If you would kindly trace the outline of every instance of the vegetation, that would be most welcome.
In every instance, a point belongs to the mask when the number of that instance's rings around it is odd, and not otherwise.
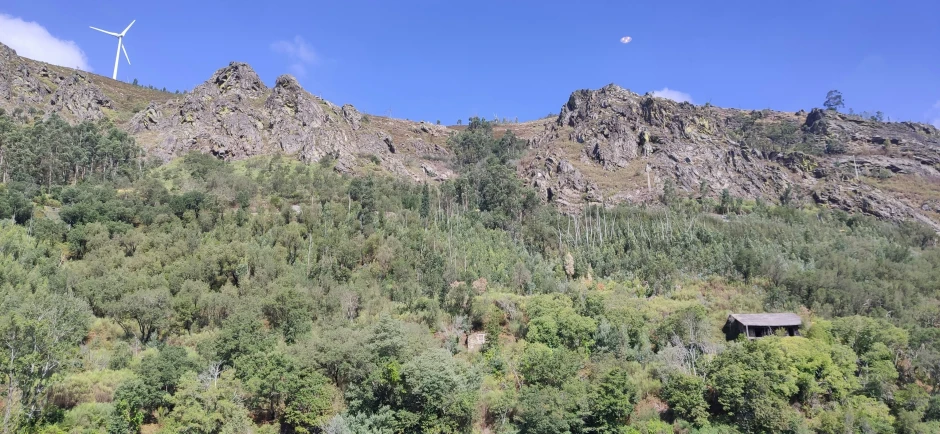
[[[531,433],[939,432],[940,425],[940,254],[935,233],[914,223],[894,224],[862,216],[785,204],[749,203],[703,186],[701,198],[683,198],[672,188],[663,192],[663,208],[591,208],[568,216],[540,204],[511,168],[523,144],[509,133],[495,140],[490,122],[475,118],[451,142],[459,178],[434,186],[381,177],[350,178],[334,172],[329,161],[308,165],[276,156],[229,163],[195,153],[161,166],[143,164],[135,143],[104,125],[69,126],[52,118],[28,126],[4,119],[0,146],[8,176],[0,189],[0,392],[3,432],[330,433],[478,432]],[[798,311],[804,318],[803,336],[726,342],[721,327],[730,311]],[[467,335],[486,332],[482,350],[468,350]]]
[[[837,90],[830,90],[827,94],[826,99],[823,105],[827,110],[831,110],[836,111],[840,108],[844,108],[845,104],[844,105],[843,97],[841,92]]]

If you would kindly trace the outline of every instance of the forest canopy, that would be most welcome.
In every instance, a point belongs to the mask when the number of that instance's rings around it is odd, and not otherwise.
[[[495,139],[492,124],[476,118],[450,141],[457,178],[438,184],[420,184],[376,174],[353,178],[336,172],[327,160],[307,165],[279,155],[226,163],[208,155],[190,154],[165,164],[148,163],[133,139],[107,124],[70,125],[54,117],[26,125],[0,115],[0,355],[3,432],[330,433],[575,433],[940,432],[940,253],[935,232],[914,223],[896,223],[815,207],[715,197],[670,197],[658,206],[589,207],[571,216],[542,203],[511,167],[525,143],[508,133]],[[800,336],[727,341],[721,329],[730,312],[798,312],[804,320]],[[485,336],[481,347],[467,346],[470,336]]]

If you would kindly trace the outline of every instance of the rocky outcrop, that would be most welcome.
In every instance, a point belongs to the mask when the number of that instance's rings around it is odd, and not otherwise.
[[[861,177],[874,179],[900,175],[911,182],[937,182],[940,178],[940,132],[932,126],[908,122],[889,123],[817,109],[805,113],[754,112],[693,105],[634,93],[612,84],[597,90],[574,91],[556,119],[542,131],[528,137],[533,158],[524,159],[520,171],[542,194],[542,198],[570,208],[593,202],[652,201],[659,197],[667,180],[691,197],[704,193],[714,197],[726,189],[734,196],[777,201],[788,189],[796,200],[812,201],[848,211],[857,211],[892,220],[915,218],[940,229],[940,224],[921,212],[933,209],[933,205],[915,197],[900,196],[862,181]],[[581,170],[570,164],[576,160]]]
[[[309,93],[290,75],[279,76],[270,89],[248,64],[233,62],[211,75],[208,80],[191,91],[176,95],[19,57],[14,50],[0,43],[0,107],[26,121],[36,116],[47,116],[56,113],[73,122],[108,118],[137,137],[137,142],[153,155],[166,160],[190,151],[209,153],[225,159],[239,159],[262,154],[283,153],[311,163],[330,156],[339,171],[354,172],[367,165],[378,165],[381,169],[418,180],[449,178],[453,173],[442,162],[449,154],[444,145],[450,133],[445,127],[416,122],[365,116],[351,105],[338,106]]]
[[[729,189],[733,194],[750,197],[771,196],[791,183],[793,175],[780,170],[773,161],[780,156],[768,156],[732,139],[724,130],[723,114],[720,110],[636,94],[613,84],[596,91],[578,91],[573,93],[550,128],[532,139],[545,154],[558,154],[558,149],[580,149],[577,158],[584,163],[600,166],[606,176],[613,178],[629,177],[638,179],[633,185],[622,185],[624,190],[631,189],[639,192],[627,196],[638,200],[651,199],[660,193],[665,179],[672,178],[678,187],[689,192],[698,191],[704,181],[711,190]],[[554,155],[555,159],[572,158],[576,155]],[[604,201],[611,198],[593,197],[593,200]],[[648,185],[646,173],[648,165],[650,173]]]
[[[566,209],[573,210],[586,202],[598,202],[601,196],[595,183],[587,180],[585,176],[567,160],[558,160],[554,157],[548,157],[544,158],[536,157],[535,162],[527,165],[523,171],[523,176],[531,180],[532,187],[536,189],[544,200],[558,205]]]
[[[0,107],[10,112],[22,112],[29,117],[56,113],[66,118],[78,121],[101,119],[104,115],[102,108],[113,108],[112,101],[100,89],[88,80],[88,74],[84,72],[55,67],[19,57],[14,50],[0,43]]]
[[[657,201],[669,181],[681,195],[718,197],[724,189],[736,197],[777,202],[784,193],[792,200],[812,202],[844,210],[862,212],[887,219],[917,219],[940,229],[940,133],[932,126],[908,122],[884,122],[817,109],[792,113],[735,110],[675,102],[609,85],[600,89],[574,91],[555,118],[507,126],[529,144],[516,169],[545,200],[573,213],[585,205]],[[338,170],[352,173],[377,166],[386,171],[420,181],[453,179],[446,141],[454,130],[440,125],[364,115],[350,104],[339,106],[309,93],[290,75],[279,76],[270,89],[249,65],[233,61],[188,93],[173,95],[19,57],[13,50],[0,44],[0,106],[24,120],[56,113],[73,122],[108,118],[132,133],[146,150],[165,161],[189,151],[209,153],[226,160],[280,152],[309,163],[329,158]]]
[[[349,104],[342,105],[342,111],[343,117],[351,126],[353,130],[357,130],[361,128],[361,124],[362,116],[353,106]]]
[[[64,112],[81,120],[98,120],[104,116],[102,108],[113,108],[112,101],[97,86],[91,85],[83,74],[76,72],[69,77],[58,79],[56,90],[49,99],[50,112],[60,113]]]
[[[394,173],[421,179],[429,175],[420,167],[406,167],[391,133],[368,125],[364,117],[351,105],[338,106],[306,92],[293,76],[283,75],[277,78],[273,88],[267,88],[248,64],[234,62],[217,71],[208,80],[180,99],[162,104],[152,104],[131,119],[129,129],[134,133],[147,138],[150,143],[144,145],[164,160],[191,151],[207,152],[225,159],[239,159],[261,154],[280,153],[292,155],[305,162],[313,162],[329,157],[336,160],[336,169],[354,173],[358,158],[368,155],[382,167]],[[432,133],[414,130],[407,138],[412,143],[411,150],[418,150],[433,142]],[[410,152],[419,156],[422,152]],[[398,140],[406,139],[399,134]]]

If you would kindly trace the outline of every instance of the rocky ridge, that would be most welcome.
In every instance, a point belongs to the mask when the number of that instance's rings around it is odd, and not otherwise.
[[[113,108],[112,101],[100,89],[89,82],[87,73],[37,63],[17,56],[15,51],[0,43],[0,107],[10,112],[20,108],[28,115],[57,113],[68,118],[78,120],[97,120],[104,117],[102,108]],[[33,109],[31,113],[26,112],[29,107]]]
[[[613,84],[597,90],[574,91],[556,119],[546,123],[543,130],[528,137],[532,154],[519,169],[547,199],[569,207],[589,203],[610,204],[623,201],[656,201],[661,194],[668,179],[688,197],[705,193],[713,197],[726,188],[732,196],[777,202],[788,190],[795,200],[812,201],[848,211],[859,211],[888,219],[918,219],[940,230],[940,196],[940,132],[933,126],[908,122],[884,122],[815,109],[809,113],[785,113],[768,111],[747,111],[694,105],[634,93]],[[906,183],[918,188],[903,188]]]
[[[443,143],[447,136],[446,128],[423,125],[423,129],[413,128],[402,136],[372,125],[370,118],[361,114],[351,105],[338,106],[306,92],[293,76],[287,75],[278,77],[273,88],[268,88],[248,64],[234,62],[218,71],[208,80],[180,98],[162,103],[153,103],[130,119],[128,130],[150,143],[151,152],[164,159],[194,150],[213,154],[224,159],[239,159],[261,154],[282,153],[295,156],[304,162],[315,162],[327,157],[335,158],[339,171],[354,172],[362,156],[377,161],[381,167],[394,173],[421,178],[428,171],[417,167],[407,167],[401,158],[406,149],[421,156],[447,157],[446,148],[427,145],[436,141]],[[441,168],[434,173],[447,171]]]
[[[109,120],[132,133],[149,153],[164,160],[192,151],[210,153],[224,159],[239,159],[261,154],[283,153],[311,163],[327,157],[335,159],[337,170],[352,173],[375,164],[382,170],[417,180],[444,180],[454,175],[445,163],[449,154],[444,144],[451,131],[440,125],[363,115],[350,105],[339,106],[310,94],[290,75],[279,76],[270,89],[248,64],[234,62],[216,71],[206,82],[183,94],[173,94],[124,83],[93,74],[23,58],[7,46],[0,44],[0,107],[25,122],[38,116],[47,117],[55,113],[72,122]]]
[[[779,202],[783,195],[796,202],[815,203],[893,220],[916,219],[940,230],[940,131],[928,124],[884,122],[819,110],[793,113],[736,110],[674,102],[610,85],[600,89],[574,91],[555,119],[496,126],[511,130],[528,141],[529,149],[518,163],[518,173],[540,192],[543,199],[571,212],[578,212],[584,205],[658,201],[669,181],[681,195],[717,197],[725,189],[735,197]],[[73,122],[108,119],[132,133],[148,152],[165,160],[192,151],[210,153],[226,160],[280,152],[310,163],[331,157],[338,171],[357,174],[379,169],[419,181],[453,178],[447,139],[455,130],[443,126],[362,114],[351,105],[339,106],[306,92],[291,75],[279,76],[269,88],[249,65],[232,61],[190,92],[176,95],[122,83],[101,76],[26,59],[0,43],[0,108],[16,113],[23,121],[56,113]]]

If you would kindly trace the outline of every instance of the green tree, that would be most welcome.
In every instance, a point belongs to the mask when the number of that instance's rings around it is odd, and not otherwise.
[[[514,416],[514,420],[521,433],[532,434],[562,434],[582,432],[584,425],[583,417],[585,412],[587,394],[582,386],[574,382],[569,382],[562,388],[531,386],[523,386]]]
[[[210,375],[199,376],[191,372],[182,377],[178,390],[172,398],[173,410],[167,415],[162,432],[171,433],[215,434],[246,434],[255,431],[247,410],[240,401],[242,393],[240,385],[231,370],[221,372],[220,376]]]
[[[260,318],[253,312],[249,310],[240,310],[226,319],[223,323],[218,336],[214,343],[213,353],[212,357],[216,360],[222,361],[226,366],[231,366],[239,357],[263,351],[273,345],[269,335],[265,331]]]
[[[724,188],[721,193],[718,209],[718,213],[723,214],[728,214],[732,212],[734,207],[734,199],[727,188]]]
[[[415,429],[424,432],[459,433],[468,431],[472,422],[476,401],[477,380],[467,372],[467,368],[457,361],[445,350],[428,350],[402,366],[406,395],[405,408],[410,412],[419,416]]]
[[[388,316],[383,314],[372,328],[371,333],[367,340],[368,347],[376,359],[380,360],[395,359],[403,358],[407,345],[404,329],[402,323]]]
[[[673,412],[679,417],[692,422],[697,426],[701,427],[708,424],[708,404],[705,399],[705,382],[699,377],[680,373],[676,373],[669,376],[663,385],[662,394],[663,398],[669,405]]]
[[[667,178],[664,182],[663,193],[660,199],[663,204],[668,206],[676,202],[677,196],[675,188],[675,182],[671,178]]]
[[[530,298],[525,308],[530,317],[526,337],[527,341],[543,343],[551,347],[566,347],[570,349],[589,348],[593,345],[593,338],[597,325],[594,319],[579,315],[574,308],[570,299],[559,295],[541,295]]]
[[[422,187],[421,199],[420,208],[420,216],[426,220],[430,214],[430,199],[429,188],[426,182]]]
[[[336,395],[336,391],[329,381],[318,372],[301,368],[296,361],[280,352],[261,352],[238,358],[236,365],[236,372],[243,380],[250,397],[249,402],[251,407],[268,416],[268,420],[277,420],[284,426],[289,426],[300,432],[310,432],[326,421],[334,414],[333,405]]]
[[[710,368],[709,385],[714,389],[717,402],[723,411],[745,431],[752,432],[772,432],[786,430],[787,420],[787,413],[789,399],[797,394],[798,386],[783,352],[772,339],[766,338],[734,346],[718,356]]]
[[[843,99],[842,93],[837,90],[830,90],[827,94],[823,105],[827,110],[831,110],[835,111],[845,106]]]
[[[309,331],[311,327],[310,302],[301,294],[292,288],[279,291],[271,297],[262,303],[262,311],[271,326],[280,331],[288,344],[293,344],[299,336]]]
[[[142,342],[146,343],[156,336],[160,330],[165,330],[172,322],[173,309],[172,304],[172,296],[166,288],[159,289],[146,289],[126,295],[111,308],[112,314],[122,320],[121,324],[128,334],[132,334],[138,337]],[[126,324],[132,322],[133,326]]]
[[[619,433],[626,424],[634,406],[636,395],[634,384],[629,373],[621,368],[614,368],[604,375],[598,384],[594,385],[589,400],[589,409],[588,424],[595,432],[604,433]]]
[[[21,185],[0,185],[0,219],[6,219],[11,218],[15,223],[24,224],[33,216],[33,203],[24,195],[25,186]]]
[[[325,373],[340,390],[345,390],[348,385],[360,382],[366,378],[374,367],[371,361],[371,355],[365,342],[366,338],[360,330],[341,328],[335,328],[318,334],[308,342],[300,344],[300,348],[295,348],[299,359],[308,360],[318,369]]]
[[[115,392],[113,401],[114,409],[108,420],[108,434],[135,434],[139,433],[146,416],[152,409],[164,403],[164,392],[136,378],[123,383]]]
[[[5,294],[0,303],[0,350],[0,364],[3,372],[2,389],[3,409],[3,432],[14,432],[18,427],[31,425],[42,416],[49,395],[48,390],[59,373],[67,367],[77,355],[78,345],[84,338],[90,324],[91,312],[85,303],[70,296],[39,292],[28,295]]]
[[[560,386],[573,377],[581,367],[583,363],[578,353],[563,348],[553,349],[541,343],[528,343],[519,361],[519,370],[527,384],[536,385]]]
[[[888,406],[877,400],[863,396],[851,396],[844,403],[836,404],[832,408],[822,411],[814,420],[814,431],[825,434],[862,433],[887,434],[896,433],[894,426],[896,419],[891,415]]]
[[[196,364],[182,347],[166,346],[156,354],[149,354],[142,359],[136,370],[138,377],[122,384],[115,392],[115,413],[111,423],[119,433],[124,429],[128,429],[134,432],[133,427],[137,426],[157,408],[171,405],[170,398],[175,392],[180,378],[187,372],[196,370]]]

